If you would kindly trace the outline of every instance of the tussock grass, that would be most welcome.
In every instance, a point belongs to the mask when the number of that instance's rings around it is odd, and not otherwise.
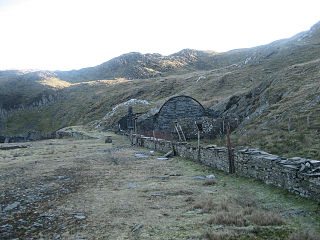
[[[248,223],[243,213],[242,212],[230,211],[232,212],[220,211],[217,213],[208,220],[208,223],[212,225],[216,225],[241,226],[247,226],[248,224]]]
[[[285,221],[277,214],[273,212],[269,212],[259,211],[256,210],[251,212],[246,211],[246,214],[247,212],[249,216],[246,218],[251,222],[249,223],[255,224],[261,226],[277,226],[284,225],[285,223]]]
[[[206,199],[198,201],[194,204],[194,209],[202,209],[203,212],[208,213],[214,209],[215,209],[216,205],[211,198],[207,199]]]
[[[254,208],[250,207],[246,207],[242,209],[243,214],[245,215],[249,215],[254,214],[252,213],[256,210]]]
[[[193,197],[191,196],[188,197],[184,200],[187,202],[194,202],[195,201]]]
[[[233,238],[234,238],[238,235],[235,232],[231,231],[225,231],[223,232],[206,232],[203,236],[204,239],[209,240],[227,240]]]
[[[209,218],[208,223],[212,225],[216,225],[237,226],[239,227],[251,225],[264,226],[278,226],[285,225],[285,221],[277,213],[270,211],[263,210],[258,207],[259,201],[248,192],[242,190],[239,195],[233,198],[220,199],[222,201],[218,204],[212,202],[212,199],[205,199],[197,202],[194,206],[195,208],[199,208],[207,210],[206,212],[212,212],[212,216]],[[214,212],[211,210],[215,210]]]
[[[216,180],[214,179],[206,179],[203,184],[204,185],[215,185],[216,184]]]
[[[238,195],[240,196],[235,197],[232,201],[236,202],[234,203],[244,208],[249,207],[256,207],[258,203],[258,200],[251,196],[251,194],[247,192],[240,192],[242,193]]]
[[[228,212],[230,209],[230,207],[226,201],[225,201],[223,202],[219,205],[219,207],[220,209],[226,212]]]
[[[239,226],[247,226],[250,224],[261,226],[280,226],[285,224],[285,222],[280,216],[275,213],[256,210],[253,210],[249,208],[238,210],[229,210],[227,207],[227,210],[221,210],[212,216],[208,221],[209,224],[216,225]]]
[[[305,230],[304,232],[300,232],[292,233],[287,240],[320,240],[320,235],[315,234],[312,230]]]

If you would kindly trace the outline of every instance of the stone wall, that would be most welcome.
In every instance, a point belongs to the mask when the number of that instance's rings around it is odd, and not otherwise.
[[[11,143],[22,142],[31,141],[35,141],[52,138],[54,136],[49,135],[45,136],[41,135],[41,132],[39,131],[28,131],[27,133],[16,135],[17,136],[0,135],[0,143]],[[1,131],[0,133],[1,135]]]
[[[291,192],[298,194],[303,197],[312,199],[320,202],[320,161],[301,158],[296,157],[287,159],[261,151],[254,149],[234,149],[235,171],[237,175],[246,177],[259,179],[268,184],[271,184],[285,189]],[[173,142],[160,139],[155,139],[134,134],[133,141],[135,145],[164,152],[174,151],[175,155],[198,161],[219,170],[229,172],[229,160],[227,148],[213,146],[205,148],[200,147],[200,150],[190,144]]]
[[[82,132],[81,130],[77,129],[74,127],[68,127],[61,129],[57,131],[56,130],[55,136],[57,139],[68,138],[73,138],[78,140],[93,139],[97,139],[97,137],[93,137],[86,133],[87,132]]]
[[[223,118],[202,117],[198,117],[200,118],[183,118],[178,120],[178,122],[181,126],[187,138],[188,139],[192,139],[197,138],[198,130],[197,125],[196,127],[195,121],[198,121],[202,123],[203,130],[201,133],[201,138],[212,138],[212,139],[218,136],[224,136],[226,133],[226,125],[229,124],[232,132],[238,126],[238,122],[237,119],[231,117],[222,119]]]

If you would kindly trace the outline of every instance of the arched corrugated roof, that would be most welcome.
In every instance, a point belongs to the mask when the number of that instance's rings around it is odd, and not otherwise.
[[[192,97],[184,95],[178,95],[180,96],[176,96],[169,99],[162,105],[157,114],[160,114],[161,111],[164,106],[169,102],[174,99],[179,98],[189,98],[196,102],[200,105],[204,112],[205,110],[205,109],[201,103],[196,99]]]

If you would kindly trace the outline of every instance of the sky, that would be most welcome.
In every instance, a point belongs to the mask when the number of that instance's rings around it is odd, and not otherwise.
[[[279,39],[290,37],[300,32],[305,31],[320,20],[320,0],[314,0],[213,0],[47,0],[0,0],[0,70],[15,69],[69,70],[98,65],[112,58],[128,52],[157,53],[168,55],[186,48],[201,50],[212,50],[221,52],[239,48],[246,48],[266,44]]]

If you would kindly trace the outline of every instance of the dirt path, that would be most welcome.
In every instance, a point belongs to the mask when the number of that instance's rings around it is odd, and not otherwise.
[[[113,144],[107,144],[101,139],[83,140],[59,139],[28,143],[27,148],[0,150],[0,202],[1,208],[0,231],[0,239],[178,239],[214,239],[218,236],[226,237],[221,239],[286,239],[292,233],[311,229],[316,233],[307,232],[310,236],[320,232],[320,209],[316,202],[306,200],[276,188],[261,183],[257,181],[228,175],[190,161],[178,158],[171,158],[167,160],[159,160],[160,153],[151,154],[147,149],[131,147],[128,140],[121,136],[113,136]],[[214,175],[215,179],[207,179],[207,175]],[[138,153],[148,155],[141,157]]]

